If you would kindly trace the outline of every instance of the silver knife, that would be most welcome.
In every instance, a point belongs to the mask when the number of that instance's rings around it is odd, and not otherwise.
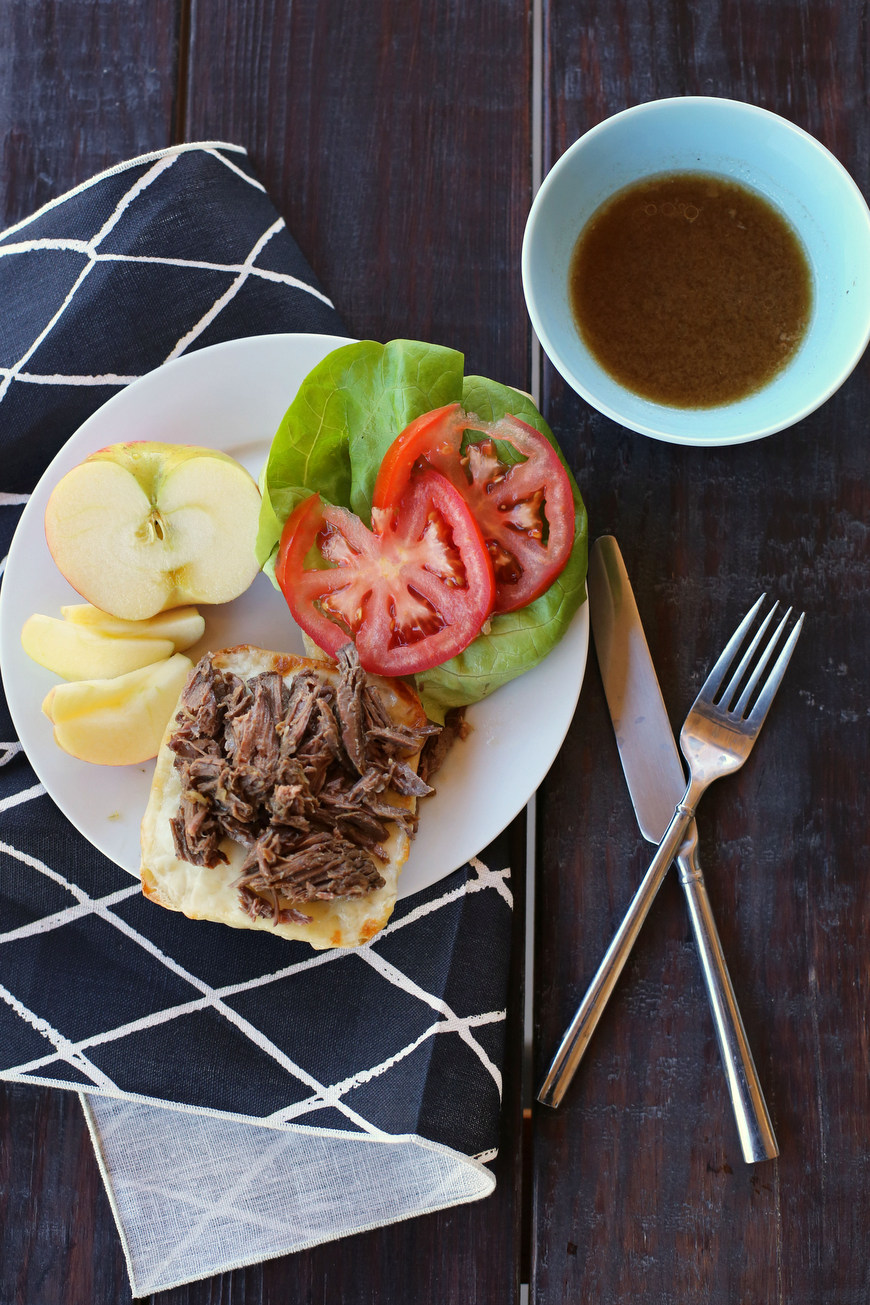
[[[648,841],[658,843],[686,786],[684,771],[664,705],[626,570],[616,540],[607,536],[596,541],[590,556],[588,583],[591,618],[597,654],[621,760],[641,832]],[[677,858],[680,880],[686,896],[706,984],[744,1159],[749,1163],[776,1157],[778,1148],[737,1004],[697,857],[697,833],[694,822]],[[539,1098],[549,1104],[557,1104],[550,1071]],[[560,1081],[561,1093],[568,1086]]]

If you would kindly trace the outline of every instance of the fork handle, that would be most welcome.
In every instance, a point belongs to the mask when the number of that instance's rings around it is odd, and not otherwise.
[[[559,1105],[570,1083],[616,984],[660,886],[694,816],[694,808],[700,794],[691,783],[685,798],[677,807],[672,819],[586,994],[565,1034],[538,1095],[538,1100],[543,1104],[555,1107]],[[692,805],[687,804],[690,796],[696,798]]]
[[[744,1160],[753,1163],[776,1158],[779,1150],[734,992],[702,874],[697,861],[697,834],[693,827],[690,837],[680,849],[677,859],[680,880],[686,897],[699,955]]]

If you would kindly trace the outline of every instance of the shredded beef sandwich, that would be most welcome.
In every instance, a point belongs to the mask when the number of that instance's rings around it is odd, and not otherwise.
[[[398,875],[416,826],[416,800],[434,790],[417,773],[420,750],[440,733],[426,718],[415,694],[402,683],[366,676],[351,642],[340,652],[337,665],[241,647],[205,656],[191,674],[159,754],[152,792],[142,829],[142,888],[151,899],[196,918],[217,920],[240,927],[268,927],[287,937],[302,938],[316,947],[358,945],[382,928],[395,904]]]

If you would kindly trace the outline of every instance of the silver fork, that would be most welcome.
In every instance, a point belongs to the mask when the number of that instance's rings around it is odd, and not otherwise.
[[[733,671],[734,664],[764,601],[763,593],[741,622],[709,674],[684,722],[679,743],[691,773],[685,796],[678,805],[648,869],[555,1056],[537,1099],[542,1103],[556,1108],[564,1096],[635,942],[657,892],[693,818],[700,798],[715,779],[739,770],[748,757],[778,689],[802,628],[803,613],[795,622],[760,690],[761,678],[776,651],[793,611],[789,607],[764,647],[758,651],[779,604],[775,604],[756,631]]]

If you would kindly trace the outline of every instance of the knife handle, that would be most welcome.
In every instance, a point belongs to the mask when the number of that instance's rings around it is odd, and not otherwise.
[[[752,1163],[776,1158],[779,1150],[737,1003],[702,874],[697,859],[697,832],[694,824],[677,857],[679,876],[686,898],[714,1021],[715,1028],[744,1160]]]

